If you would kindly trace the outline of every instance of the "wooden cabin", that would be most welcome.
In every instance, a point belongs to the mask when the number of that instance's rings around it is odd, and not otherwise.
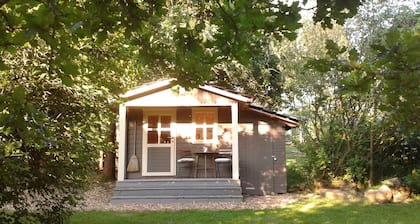
[[[299,126],[296,119],[252,105],[253,97],[210,84],[187,90],[177,85],[170,79],[147,84],[129,91],[122,96],[126,101],[119,106],[118,139],[118,177],[112,200],[113,203],[185,203],[242,200],[242,195],[261,195],[287,193],[285,143],[285,130]]]

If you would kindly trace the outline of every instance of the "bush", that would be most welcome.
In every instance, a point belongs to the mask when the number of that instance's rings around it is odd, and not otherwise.
[[[420,169],[413,169],[411,175],[409,175],[403,178],[404,185],[405,185],[411,189],[409,190],[413,193],[418,194],[420,193]]]

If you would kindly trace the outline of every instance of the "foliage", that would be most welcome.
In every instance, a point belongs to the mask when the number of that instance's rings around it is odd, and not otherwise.
[[[382,223],[387,224],[398,223],[415,224],[420,217],[417,211],[420,207],[420,202],[416,201],[411,203],[391,204],[382,205],[378,204],[366,204],[359,202],[350,202],[334,201],[323,199],[311,199],[298,202],[290,206],[278,209],[256,210],[193,210],[171,211],[135,212],[92,211],[84,212],[79,212],[73,215],[70,220],[71,224],[88,223],[94,224],[99,223],[111,223],[115,224],[122,223],[126,224],[142,222],[143,223],[228,223],[234,224],[241,223],[333,223]]]
[[[22,0],[0,1],[0,100],[5,103],[0,104],[0,168],[9,174],[1,177],[0,207],[10,205],[16,209],[14,213],[2,212],[2,221],[15,223],[30,222],[63,222],[63,215],[78,202],[77,192],[85,185],[98,149],[112,150],[113,146],[107,143],[109,126],[112,121],[111,109],[116,102],[118,94],[128,87],[145,81],[162,77],[177,77],[179,82],[186,86],[195,86],[213,78],[211,72],[218,65],[225,63],[249,66],[256,71],[265,71],[265,66],[261,66],[259,57],[263,54],[260,40],[273,39],[294,39],[296,29],[300,28],[298,3],[287,4],[270,1],[226,0],[206,1],[143,1],[123,0],[119,1],[47,0],[42,1]],[[318,14],[319,21],[328,10],[341,21],[343,7],[335,1],[329,1],[322,5],[323,13]],[[254,78],[264,82],[277,75],[269,73],[264,79]],[[36,213],[30,213],[30,205],[35,206]],[[349,8],[350,15],[354,11],[355,2]],[[277,80],[264,84],[270,85]]]
[[[33,223],[37,220],[42,223],[59,222],[61,215],[65,215],[68,208],[73,207],[80,198],[79,194],[94,168],[98,148],[104,149],[109,147],[106,142],[110,118],[106,112],[108,109],[106,88],[99,88],[95,86],[86,78],[73,78],[71,86],[65,86],[57,74],[48,74],[48,62],[47,51],[40,46],[36,48],[28,47],[19,48],[13,55],[5,53],[3,57],[9,70],[1,72],[2,78],[1,88],[2,92],[0,110],[0,121],[1,125],[0,134],[1,142],[0,149],[0,168],[9,174],[0,176],[0,207],[10,205],[18,212],[10,213],[1,211],[2,222],[21,223],[27,216]],[[30,212],[33,208],[38,212]]]
[[[417,112],[420,108],[418,101],[420,94],[418,87],[420,85],[419,60],[418,25],[403,29],[399,27],[391,28],[379,39],[364,54],[370,57],[365,57],[355,50],[340,46],[329,40],[326,46],[328,51],[325,57],[312,60],[309,66],[317,71],[321,72],[343,74],[334,85],[336,89],[334,96],[341,101],[340,105],[345,109],[341,112],[335,106],[333,112],[323,108],[328,101],[320,102],[322,112],[328,112],[317,119],[324,124],[320,131],[313,130],[317,137],[320,132],[322,138],[305,143],[304,150],[308,152],[310,164],[316,164],[308,168],[314,172],[313,177],[328,179],[338,175],[346,179],[364,183],[367,179],[374,180],[383,177],[407,175],[407,171],[418,168],[418,143],[419,117]],[[334,155],[340,155],[345,165],[344,173],[331,172],[331,169],[336,170],[341,167],[334,161]],[[348,149],[337,153],[333,151],[341,148],[349,143]],[[344,122],[346,117],[354,126],[349,126]],[[312,146],[322,152],[310,152]],[[342,115],[334,118],[335,113]],[[356,154],[348,154],[349,150]],[[312,119],[308,120],[313,123]]]
[[[345,30],[347,31],[351,46],[355,48],[363,57],[372,57],[371,52],[371,45],[380,43],[382,46],[385,42],[384,36],[391,27],[401,30],[409,29],[416,26],[418,18],[417,13],[413,8],[417,3],[410,0],[388,0],[384,1],[380,0],[368,0],[359,6],[357,14],[351,18],[347,19],[344,24]]]
[[[286,146],[286,154],[287,162],[286,160],[287,174],[287,185],[288,191],[303,190],[303,188],[307,183],[306,184],[307,178],[307,174],[304,168],[303,167],[303,157],[304,155],[293,146]]]
[[[409,187],[412,192],[416,194],[419,194],[420,190],[420,170],[418,169],[413,169],[410,175],[406,176],[403,180],[405,185]]]
[[[112,150],[113,146],[107,143],[110,123],[113,119],[110,106],[116,102],[115,95],[121,91],[121,77],[114,75],[126,65],[116,60],[109,60],[113,56],[109,52],[118,52],[121,58],[125,55],[114,49],[115,45],[107,45],[107,48],[101,48],[77,31],[81,27],[75,21],[79,20],[79,15],[71,10],[75,2],[61,2],[59,6],[51,2],[16,1],[2,6],[0,45],[1,58],[0,83],[1,100],[0,111],[0,169],[9,174],[0,176],[0,207],[14,208],[13,212],[0,210],[0,223],[62,223],[68,217],[70,209],[76,205],[80,199],[81,192],[88,181],[95,167],[99,149]]]

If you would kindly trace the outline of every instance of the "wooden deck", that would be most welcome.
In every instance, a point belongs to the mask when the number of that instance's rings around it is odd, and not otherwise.
[[[131,204],[135,203],[139,204],[156,203],[198,203],[223,202],[242,201],[243,197],[239,180],[225,179],[220,178],[216,179],[194,178],[196,179],[160,179],[134,180],[118,181],[116,184],[111,201],[114,204]]]

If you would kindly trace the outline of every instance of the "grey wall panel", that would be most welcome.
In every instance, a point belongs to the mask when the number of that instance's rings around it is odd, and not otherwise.
[[[134,153],[134,147],[136,151],[136,157],[138,158],[139,168],[139,172],[130,172],[126,174],[127,179],[138,179],[142,178],[141,172],[142,152],[142,132],[143,132],[142,128],[143,110],[136,108],[129,108],[127,114],[127,152],[126,156],[127,166],[130,158]],[[135,128],[135,123],[136,125],[136,131]],[[135,137],[135,141],[134,140]],[[134,145],[135,142],[135,146]]]
[[[170,148],[168,147],[150,147],[147,149],[148,155],[148,162],[147,166],[148,172],[169,172],[170,170]]]
[[[279,193],[285,193],[286,185],[285,171],[284,130],[276,121],[269,117],[250,111],[245,111],[241,110],[239,116],[240,130],[244,130],[239,135],[240,176],[243,192],[252,195],[263,195]]]

